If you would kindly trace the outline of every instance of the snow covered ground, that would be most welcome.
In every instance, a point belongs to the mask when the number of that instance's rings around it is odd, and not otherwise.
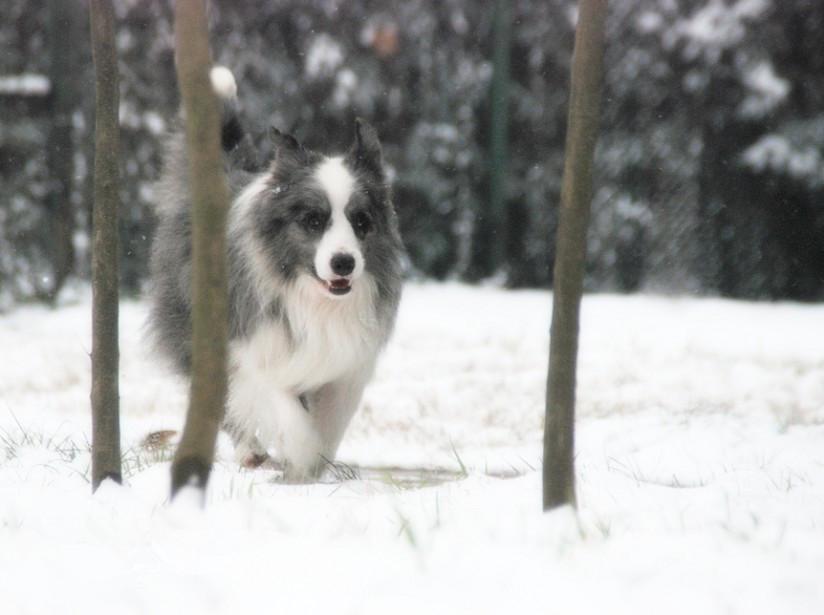
[[[241,471],[231,462],[231,448],[223,438],[205,513],[167,506],[169,451],[148,451],[140,443],[149,432],[182,425],[186,389],[143,349],[144,304],[125,301],[122,314],[122,421],[126,488],[106,484],[93,498],[89,486],[89,300],[55,310],[24,306],[0,318],[0,609],[1,613],[295,613],[398,614],[514,613],[821,614],[824,604],[824,307],[651,297],[587,296],[583,310],[577,454],[579,511],[540,512],[540,463],[550,295],[542,292],[514,292],[449,285],[409,285],[396,333],[339,454],[351,466],[429,469],[429,473],[373,469],[352,480],[332,476],[313,486],[276,483],[270,470]]]

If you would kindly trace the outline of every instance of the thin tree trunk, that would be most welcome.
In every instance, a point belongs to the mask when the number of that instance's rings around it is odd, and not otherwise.
[[[227,387],[227,286],[225,238],[225,226],[229,199],[223,172],[220,146],[219,105],[209,80],[211,60],[204,0],[177,0],[175,10],[175,27],[178,79],[184,110],[188,155],[193,232],[192,343],[192,376],[189,407],[182,437],[172,467],[172,497],[184,486],[192,484],[205,490],[213,462],[216,439],[223,416]]]
[[[604,27],[607,10],[607,0],[580,0],[572,68],[565,160],[554,272],[553,306],[545,420],[543,483],[543,505],[545,510],[566,504],[575,505],[574,448],[575,392],[580,308],[586,252],[586,235],[589,222],[592,191],[592,161],[597,136],[603,65]]]
[[[50,301],[54,301],[74,267],[74,248],[73,244],[74,214],[71,200],[73,184],[74,154],[72,115],[77,106],[75,61],[73,57],[77,46],[77,12],[80,7],[68,0],[50,0],[48,4],[51,90],[49,102],[50,120],[46,152],[46,160],[49,176],[49,188],[46,200],[48,228],[47,247],[52,272],[52,276],[43,292]]]
[[[93,216],[92,273],[93,302],[92,313],[92,385],[91,396],[93,429],[92,438],[92,487],[95,491],[106,477],[121,483],[121,465],[119,417],[118,274],[119,140],[119,84],[117,58],[114,36],[114,18],[111,0],[92,0],[90,4],[91,33],[96,84],[94,191]]]

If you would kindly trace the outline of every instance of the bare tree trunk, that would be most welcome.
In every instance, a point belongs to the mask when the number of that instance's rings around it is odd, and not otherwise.
[[[229,200],[223,171],[220,145],[219,104],[208,77],[211,64],[206,14],[203,0],[177,0],[175,11],[175,30],[177,54],[177,71],[185,118],[193,228],[192,349],[192,376],[189,407],[182,437],[172,467],[172,498],[184,486],[192,484],[205,490],[213,462],[216,439],[223,416],[227,387],[227,357],[228,311],[225,236],[225,226]]]
[[[74,248],[73,243],[74,213],[71,201],[74,169],[74,151],[72,123],[72,115],[77,106],[76,65],[75,61],[78,31],[77,15],[80,8],[76,3],[68,0],[50,0],[48,4],[51,91],[49,100],[50,118],[46,152],[46,160],[49,176],[49,187],[46,200],[48,228],[47,239],[47,250],[53,275],[42,292],[49,300],[54,301],[74,267]]]
[[[114,37],[114,18],[111,0],[92,0],[90,4],[91,32],[96,83],[94,192],[93,215],[92,274],[93,303],[92,374],[91,402],[93,427],[92,440],[92,487],[95,491],[106,477],[121,483],[121,464],[119,418],[118,274],[119,140],[119,85],[117,55]]]
[[[603,65],[604,27],[607,10],[607,0],[580,0],[572,68],[565,160],[554,272],[553,306],[545,420],[543,481],[543,505],[545,510],[566,504],[575,505],[574,448],[575,392],[580,308],[586,252],[586,237],[589,221],[592,190],[592,160],[597,137]]]

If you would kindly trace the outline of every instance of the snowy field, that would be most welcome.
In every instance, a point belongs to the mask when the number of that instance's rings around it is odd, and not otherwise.
[[[221,613],[466,614],[493,613],[811,614],[824,614],[824,307],[651,297],[588,296],[584,301],[579,393],[577,468],[579,511],[540,512],[541,436],[550,295],[542,292],[512,292],[447,285],[409,285],[396,333],[339,454],[347,466],[315,485],[280,484],[271,470],[239,471],[223,438],[205,513],[167,506],[169,450],[147,450],[141,442],[148,433],[182,425],[186,389],[143,349],[144,304],[125,301],[122,314],[122,423],[126,487],[106,485],[93,498],[89,485],[89,299],[54,310],[24,306],[0,318],[0,612],[9,615],[28,613]]]

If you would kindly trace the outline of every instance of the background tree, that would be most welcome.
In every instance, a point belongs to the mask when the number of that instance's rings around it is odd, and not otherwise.
[[[79,32],[78,16],[82,14],[80,6],[72,0],[48,0],[50,61],[49,76],[51,85],[49,114],[51,121],[48,133],[46,156],[49,180],[49,187],[46,201],[47,217],[49,231],[46,243],[50,258],[52,273],[43,291],[51,300],[55,299],[74,267],[74,217],[72,197],[74,184],[74,161],[73,116],[78,107],[78,91],[75,68],[78,64]]]
[[[510,227],[508,216],[509,131],[510,64],[511,34],[511,13],[510,0],[496,0],[493,16],[492,59],[492,73],[490,91],[488,166],[489,196],[482,211],[478,213],[476,247],[476,264],[479,274],[488,276],[501,272],[506,276],[510,274],[507,261],[509,254],[509,237],[516,234],[507,232]]]
[[[583,284],[587,229],[589,223],[592,192],[592,164],[598,129],[603,63],[604,33],[608,0],[580,0],[570,84],[567,139],[554,272],[554,284],[544,441],[543,504],[545,510],[565,504],[575,505],[574,438],[575,394],[580,304]]]
[[[824,298],[824,159],[823,54],[817,52],[824,33],[824,4],[818,0],[624,0],[612,4],[606,34],[604,98],[610,100],[601,125],[584,287],[603,291],[719,294],[734,297],[818,300]],[[326,0],[282,0],[264,3],[222,2],[209,5],[214,58],[232,69],[244,90],[242,104],[253,133],[265,135],[269,123],[285,127],[309,146],[329,150],[346,145],[355,116],[367,117],[381,133],[412,275],[475,281],[505,268],[487,255],[491,246],[482,227],[490,202],[491,91],[495,62],[495,3],[458,0],[371,0],[330,3]],[[558,209],[545,206],[560,199],[568,80],[574,33],[575,1],[510,0],[507,218],[509,241],[507,285],[550,287]],[[47,294],[53,275],[47,198],[51,183],[45,158],[51,117],[45,102],[50,99],[49,2],[4,0],[0,34],[0,305]],[[123,292],[138,293],[145,282],[152,227],[153,185],[159,174],[162,137],[179,107],[173,58],[173,2],[118,1],[118,53],[127,70],[121,76],[121,135],[130,146],[122,151],[121,199],[130,206],[121,212],[120,276]],[[75,274],[88,278],[87,221],[74,190]],[[73,144],[90,142],[92,97],[83,97],[72,117]],[[91,152],[74,149],[74,182],[85,189],[91,175]],[[87,48],[70,73],[81,92],[93,84]],[[262,138],[257,144],[264,157],[270,145]]]
[[[193,485],[205,491],[213,461],[217,434],[223,418],[227,387],[228,294],[225,230],[229,198],[223,171],[220,144],[220,112],[217,98],[210,85],[209,74],[212,62],[204,0],[177,0],[175,7],[175,30],[178,81],[183,104],[191,196],[193,281],[192,286],[192,360],[190,400],[183,433],[172,466],[172,497],[184,486]]]
[[[119,81],[114,29],[114,14],[111,0],[92,0],[90,4],[90,20],[95,76],[95,158],[94,181],[92,271],[93,304],[92,311],[92,386],[91,395],[92,417],[92,489],[96,490],[105,478],[121,483],[121,463],[119,417],[118,271],[119,145]]]

